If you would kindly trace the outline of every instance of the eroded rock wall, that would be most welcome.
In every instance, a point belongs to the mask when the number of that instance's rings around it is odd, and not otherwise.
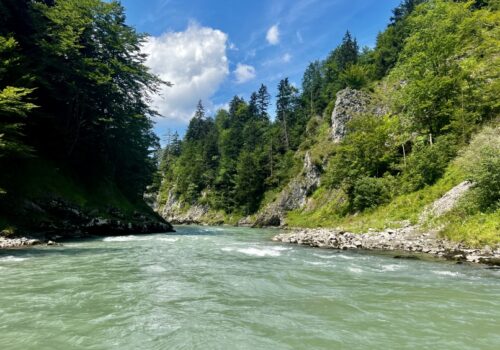
[[[284,222],[285,212],[302,208],[306,205],[308,196],[320,185],[320,173],[316,166],[313,163],[309,152],[306,152],[304,159],[304,165],[301,173],[297,176],[285,187],[274,201],[264,208],[257,214],[254,226],[281,226]]]
[[[347,132],[347,126],[348,122],[358,115],[369,114],[376,116],[381,116],[387,113],[387,109],[382,105],[376,102],[371,95],[363,91],[347,88],[338,92],[337,95],[334,109],[332,113],[331,120],[332,127],[331,130],[331,135],[332,141],[338,143],[344,138]]]

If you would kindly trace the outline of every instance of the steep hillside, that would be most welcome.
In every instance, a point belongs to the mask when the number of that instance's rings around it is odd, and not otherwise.
[[[251,96],[248,103],[237,96],[232,100],[228,111],[221,109],[213,119],[205,115],[201,103],[184,140],[173,139],[162,153],[161,182],[157,183],[159,212],[170,219],[185,222],[235,223],[259,226],[340,227],[359,232],[368,230],[419,224],[421,229],[437,230],[448,238],[473,245],[498,244],[500,240],[498,214],[500,199],[498,150],[491,145],[498,144],[499,106],[500,15],[496,2],[430,0],[426,1],[404,1],[397,9],[386,30],[379,34],[376,48],[360,51],[355,40],[348,31],[341,44],[324,60],[311,63],[305,71],[301,90],[294,89],[285,78],[278,87],[276,120],[270,120],[267,114],[268,99],[265,85]],[[446,201],[449,212],[440,216],[427,215],[430,205],[463,181],[471,181],[470,188],[461,200]],[[471,167],[473,156],[478,161]]]
[[[3,0],[0,4],[0,225],[1,235],[37,234],[41,237],[59,235],[108,234],[123,232],[152,232],[172,230],[171,226],[144,204],[143,193],[152,180],[156,165],[151,150],[157,147],[158,141],[152,130],[152,117],[157,113],[149,107],[148,96],[156,91],[163,82],[144,65],[145,59],[140,47],[146,38],[125,23],[125,12],[120,3],[92,0],[82,2],[70,0],[48,1]]]

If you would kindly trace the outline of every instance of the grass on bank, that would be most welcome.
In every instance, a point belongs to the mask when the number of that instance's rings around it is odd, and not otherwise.
[[[451,240],[464,243],[469,246],[476,247],[480,247],[486,245],[492,245],[490,246],[500,245],[500,209],[493,212],[487,213],[477,212],[473,214],[462,215],[459,211],[454,211],[444,217],[445,226],[441,233],[441,235]]]
[[[448,167],[443,177],[434,184],[412,193],[397,196],[389,203],[370,210],[346,216],[344,208],[346,199],[340,190],[327,190],[321,186],[311,197],[311,204],[305,209],[288,213],[287,224],[293,227],[338,227],[354,232],[365,232],[370,228],[380,230],[399,227],[404,222],[417,223],[423,210],[459,183],[467,179],[472,180],[475,185],[456,205],[451,211],[438,218],[427,218],[423,229],[438,229],[443,237],[472,246],[500,245],[500,124],[495,120],[478,132],[467,146],[463,148],[457,157]]]
[[[412,193],[401,195],[396,197],[389,203],[376,208],[372,210],[368,210],[360,213],[344,216],[340,214],[338,209],[344,199],[339,193],[332,195],[323,189],[318,190],[319,195],[313,195],[313,201],[321,202],[317,208],[310,211],[307,210],[295,211],[288,213],[287,220],[288,225],[294,227],[337,227],[354,232],[365,232],[370,228],[378,230],[382,230],[389,227],[393,228],[400,227],[403,221],[408,221],[413,224],[417,223],[420,215],[424,208],[439,198],[452,188],[464,180],[464,174],[457,166],[451,165],[448,169],[444,177],[439,180],[433,185]]]

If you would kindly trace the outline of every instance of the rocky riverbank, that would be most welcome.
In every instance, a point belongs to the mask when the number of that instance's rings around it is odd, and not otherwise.
[[[0,249],[15,248],[33,246],[42,244],[42,241],[38,239],[23,237],[16,238],[12,238],[0,237]]]
[[[275,241],[324,248],[328,248],[345,250],[350,249],[358,249],[379,251],[404,252],[414,254],[416,258],[418,254],[429,254],[437,257],[455,261],[487,264],[500,266],[500,247],[493,247],[486,246],[480,249],[468,247],[460,243],[452,242],[441,238],[434,232],[421,233],[417,226],[409,226],[399,229],[388,229],[381,232],[372,231],[367,233],[357,234],[340,230],[324,229],[303,229],[277,235],[272,239]]]
[[[58,239],[79,238],[94,236],[122,235],[127,234],[170,232],[174,231],[171,224],[147,207],[127,212],[114,207],[102,208],[85,208],[60,198],[49,198],[26,201],[9,215],[10,223],[0,231],[0,249],[5,248],[23,247],[46,243],[50,245],[54,244]]]

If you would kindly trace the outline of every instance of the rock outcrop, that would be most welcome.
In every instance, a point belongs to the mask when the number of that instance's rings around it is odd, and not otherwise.
[[[463,197],[473,185],[471,181],[464,181],[458,185],[453,188],[444,195],[439,199],[426,208],[420,215],[419,222],[422,223],[429,219],[439,217],[445,214],[451,210],[455,206],[459,199]]]
[[[134,211],[126,213],[115,207],[87,209],[65,200],[57,197],[25,201],[17,220],[23,223],[13,235],[25,235],[34,237],[43,241],[51,240],[55,237],[60,238],[66,238],[83,237],[91,235],[113,235],[131,233],[156,233],[173,231],[173,226],[151,210]]]
[[[276,199],[257,214],[254,226],[260,227],[265,226],[281,226],[284,222],[284,216],[286,211],[302,208],[306,205],[308,196],[320,185],[320,173],[316,166],[313,163],[309,152],[307,152],[304,158],[304,164],[302,172],[289,183],[281,192]]]
[[[347,132],[347,123],[357,115],[368,114],[372,114],[376,116],[380,116],[386,114],[387,112],[383,106],[378,105],[374,102],[369,94],[362,91],[349,88],[338,91],[334,109],[332,113],[331,120],[332,127],[331,130],[331,137],[334,142],[340,142],[345,136]]]
[[[11,238],[1,237],[0,235],[0,249],[25,247],[37,245],[42,244],[42,241],[38,239],[29,238],[25,237]]]
[[[204,224],[208,222],[215,225],[224,223],[224,218],[218,214],[211,211],[209,206],[205,204],[197,204],[187,205],[182,203],[176,196],[174,192],[170,189],[166,202],[161,205],[157,205],[157,211],[164,219],[174,224]]]

